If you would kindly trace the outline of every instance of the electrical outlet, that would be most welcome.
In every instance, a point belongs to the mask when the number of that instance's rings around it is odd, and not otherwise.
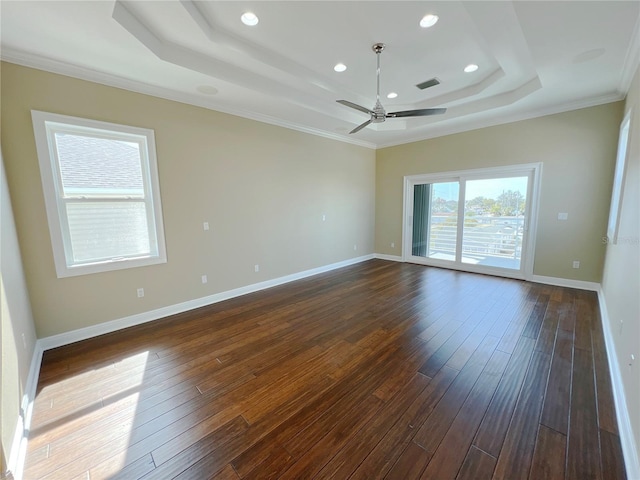
[[[573,263],[573,268],[575,269],[579,269],[580,267],[580,261],[574,260]]]
[[[202,284],[206,284],[208,281],[207,275],[202,275],[201,278]]]
[[[326,221],[326,216],[324,213],[322,216],[322,220],[323,222]]]
[[[209,224],[208,222],[203,222],[203,229],[204,231],[208,231],[210,229]]]
[[[144,297],[145,294],[144,289],[145,288],[138,288],[137,291],[137,297],[140,298]]]
[[[260,268],[259,264],[255,264],[257,265],[254,265],[254,270],[256,273],[259,272]]]
[[[391,242],[391,248],[395,248],[395,243],[393,242]]]
[[[354,244],[353,246],[353,250],[356,251],[357,249],[357,244]]]
[[[563,213],[558,213],[558,220],[560,220],[564,221],[568,219],[568,213],[562,212]]]

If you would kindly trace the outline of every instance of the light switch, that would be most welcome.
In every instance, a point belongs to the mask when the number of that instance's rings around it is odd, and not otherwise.
[[[558,213],[558,220],[567,220],[568,218],[568,213]]]

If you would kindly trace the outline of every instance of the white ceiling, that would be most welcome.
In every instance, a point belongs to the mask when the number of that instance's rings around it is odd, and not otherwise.
[[[418,1],[175,1],[0,1],[1,28],[0,53],[3,60],[172,99],[370,147],[387,146],[624,99],[640,57],[640,1]],[[349,136],[348,132],[369,117],[335,102],[341,98],[372,109],[376,94],[376,58],[370,47],[378,41],[388,45],[381,56],[381,100],[387,111],[447,106],[447,113],[439,116],[388,120]],[[427,13],[438,14],[440,22],[428,29],[419,28],[419,20]],[[251,28],[239,22],[242,12],[253,11],[261,21]],[[422,91],[414,85],[437,76],[441,84]],[[335,73],[332,67],[340,61],[348,66],[344,73]],[[462,72],[469,62],[480,65],[475,73]],[[385,98],[390,90],[399,93],[396,99]]]

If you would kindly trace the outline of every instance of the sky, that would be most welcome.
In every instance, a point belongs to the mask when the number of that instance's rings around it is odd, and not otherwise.
[[[520,191],[525,198],[527,191],[528,177],[514,177],[512,178],[484,179],[480,180],[470,180],[466,181],[466,200],[470,200],[477,197],[491,198],[495,199],[506,190]],[[435,198],[439,197],[448,200],[458,200],[459,190],[459,186],[458,182],[449,182],[445,183],[439,183],[433,184]]]

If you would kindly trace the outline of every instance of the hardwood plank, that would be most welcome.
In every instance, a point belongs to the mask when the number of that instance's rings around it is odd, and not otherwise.
[[[276,445],[272,447],[270,455],[261,463],[249,473],[242,477],[245,480],[258,480],[275,479],[280,478],[281,472],[285,471],[294,464],[294,460],[290,454],[281,446]]]
[[[600,439],[602,463],[602,478],[609,480],[627,480],[626,471],[624,459],[618,435],[612,433],[604,429],[600,429]]]
[[[227,464],[223,469],[213,474],[208,480],[239,480],[240,478],[234,470],[231,465]]]
[[[505,329],[496,336],[501,336],[501,341],[497,349],[506,353],[512,354],[520,340],[521,335],[533,311],[538,297],[529,291],[527,295],[527,299],[524,299],[518,307],[511,314],[510,320]]]
[[[494,337],[487,337],[454,381],[442,399],[428,418],[416,433],[413,441],[429,452],[433,453],[446,433],[490,358],[499,340]]]
[[[556,339],[559,321],[564,306],[558,301],[552,300],[547,304],[547,308],[545,312],[535,349],[552,355]]]
[[[522,390],[507,432],[504,443],[499,455],[494,474],[494,479],[514,480],[527,478],[531,464],[534,451],[539,422],[550,365],[550,355],[539,351],[534,351],[531,358],[531,363],[523,384]]]
[[[459,323],[459,326],[422,366],[419,370],[422,374],[431,377],[435,376],[442,366],[446,364],[453,354],[471,334],[471,329],[467,328],[464,323]]]
[[[166,461],[162,464],[154,460],[156,468],[142,478],[172,478],[180,474],[189,468],[196,462],[202,458],[207,456],[220,449],[235,438],[239,437],[250,427],[242,417],[238,416],[189,447],[173,455],[170,462]],[[218,470],[212,468],[209,472]]]
[[[441,399],[459,372],[445,366],[434,378],[407,410],[371,451],[354,472],[350,478],[357,479],[378,479],[383,478],[412,440],[418,427],[427,419]]]
[[[353,412],[340,420],[318,441],[310,448],[304,452],[297,462],[277,477],[283,480],[294,480],[306,478],[313,478],[336,453],[342,448],[349,437],[360,429],[376,415],[382,403],[381,399],[371,396],[359,405],[362,414],[358,415]]]
[[[535,339],[539,336],[542,324],[549,301],[549,295],[545,294],[541,294],[538,298],[532,312],[526,322],[525,327],[522,333],[523,336]]]
[[[555,430],[565,435],[568,434],[569,413],[572,367],[573,343],[573,333],[565,330],[558,330],[555,348],[553,355],[541,420],[542,424]]]
[[[372,393],[385,372],[382,367],[397,353],[397,349],[389,345],[385,351],[381,351],[373,358],[366,356],[362,360],[362,368],[356,369],[350,374],[344,377],[342,382],[333,386],[309,402],[294,415],[280,424],[265,436],[232,461],[234,468],[242,475],[251,470],[269,456],[272,445],[289,441],[309,427],[313,426],[316,435],[322,435],[321,422],[327,422],[325,415],[333,410],[337,412],[343,412],[350,409]],[[359,385],[361,389],[355,389],[352,385]]]
[[[496,462],[496,458],[486,453],[474,446],[471,446],[467,453],[461,468],[455,480],[489,480],[492,478]]]
[[[453,354],[449,358],[446,363],[448,367],[461,370],[473,353],[487,336],[492,328],[498,320],[503,311],[507,308],[507,304],[497,302],[490,310],[486,312],[475,328],[471,332],[467,338]],[[499,335],[493,335],[497,337]]]
[[[497,458],[502,447],[525,376],[534,347],[535,342],[531,338],[521,337],[513,353],[477,433],[473,443],[477,448]]]
[[[109,476],[109,480],[128,480],[142,477],[156,468],[151,453],[133,462]],[[101,476],[91,469],[89,472],[89,478],[91,479],[106,478]]]
[[[602,478],[623,478],[624,473],[596,295],[590,292],[401,263],[372,260],[49,351],[44,354],[33,416],[24,479],[147,479],[332,478],[336,479],[417,478],[517,478],[515,464],[531,479],[568,464],[567,478],[590,477],[594,465]],[[552,428],[568,432],[566,455],[558,445],[563,433]],[[592,465],[578,467],[586,452]]]
[[[548,480],[563,479],[565,476],[566,435],[549,428],[544,425],[540,425],[536,442],[529,478],[531,480]]]
[[[431,458],[431,454],[416,444],[411,442],[403,452],[385,477],[387,480],[396,479],[400,480],[405,479],[415,479],[419,478]]]
[[[593,360],[591,352],[576,347],[574,351],[572,388],[567,455],[567,479],[589,479],[600,480],[602,476],[600,457],[599,437],[598,433],[596,396],[594,381]],[[585,318],[578,318],[578,323],[582,322]]]
[[[596,322],[592,329],[592,347],[594,363],[596,392],[598,415],[598,423],[600,428],[618,436],[618,427],[615,410],[615,406],[612,389],[611,379],[609,373],[609,366],[604,338],[602,323],[598,314],[596,314]]]
[[[510,357],[507,353],[495,351],[470,393],[451,426],[435,451],[424,473],[422,478],[455,479],[458,472],[472,443],[473,439]]]
[[[581,349],[589,352],[592,350],[591,331],[594,320],[594,311],[593,307],[589,305],[589,299],[587,292],[579,291],[576,298],[576,319],[574,345],[576,349]]]
[[[384,405],[372,421],[351,437],[344,447],[323,468],[318,475],[322,478],[347,478],[360,464],[372,449],[387,433],[400,416],[404,414],[430,383],[431,379],[420,374],[416,373],[411,381],[405,384],[404,388]]]

